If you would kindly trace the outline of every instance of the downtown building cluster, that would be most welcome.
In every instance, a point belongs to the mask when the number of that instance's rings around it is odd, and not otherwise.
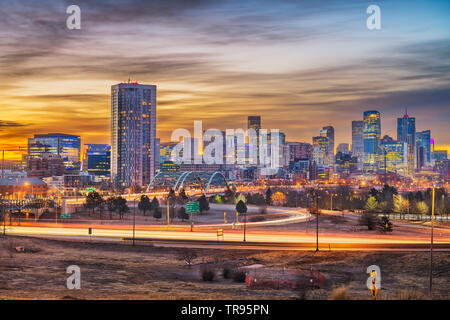
[[[180,142],[161,142],[156,133],[157,86],[128,82],[111,86],[111,144],[85,144],[83,149],[80,136],[60,133],[37,134],[28,140],[28,154],[8,169],[2,166],[2,184],[14,184],[11,179],[16,179],[16,184],[29,183],[25,179],[35,179],[33,183],[43,180],[50,190],[57,190],[66,194],[77,193],[83,188],[100,185],[106,188],[140,188],[148,185],[159,172],[172,171],[220,171],[230,180],[247,181],[274,179],[284,179],[294,181],[323,181],[332,182],[336,179],[357,176],[381,175],[398,178],[411,178],[423,176],[433,179],[449,179],[447,151],[434,149],[434,141],[431,136],[431,130],[416,131],[416,119],[406,113],[397,119],[397,137],[382,136],[380,112],[374,110],[364,111],[361,120],[351,121],[352,142],[335,145],[335,129],[330,125],[322,127],[310,142],[288,141],[285,134],[279,130],[272,132],[263,128],[260,115],[251,115],[247,117],[246,130],[256,132],[257,144],[252,144],[244,133],[237,133],[230,138],[225,131],[220,131],[223,162],[219,163],[192,162],[188,163],[177,163],[174,151]],[[193,158],[198,157],[202,160],[202,154],[217,137],[209,136],[208,130],[202,132],[202,138],[185,138],[182,142],[186,150],[190,149]],[[267,175],[259,149],[265,146],[278,157],[276,170]],[[238,155],[237,161],[229,161],[229,144],[233,145],[233,156]],[[277,140],[276,149],[269,147]]]

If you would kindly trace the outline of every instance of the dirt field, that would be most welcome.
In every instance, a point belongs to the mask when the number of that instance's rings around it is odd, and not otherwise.
[[[259,251],[195,249],[197,257],[190,269],[182,258],[187,249],[109,244],[73,242],[15,237],[0,238],[0,299],[301,299],[328,299],[332,290],[342,285],[347,286],[351,299],[370,299],[369,292],[365,285],[367,277],[366,268],[373,264],[380,266],[382,279],[381,299],[395,299],[401,290],[414,289],[418,292],[427,293],[429,262],[429,252],[402,253],[398,252],[343,252]],[[232,266],[262,264],[266,268],[313,268],[323,273],[327,279],[327,285],[321,289],[303,291],[271,290],[249,290],[244,283],[237,283],[221,277],[224,264]],[[434,252],[434,299],[450,299],[450,252]],[[81,269],[81,290],[66,289],[66,268],[70,265],[78,265]],[[216,269],[216,279],[211,282],[202,282],[199,265],[203,262],[211,262],[210,266]],[[27,252],[19,253],[13,249],[18,246],[24,246]]]

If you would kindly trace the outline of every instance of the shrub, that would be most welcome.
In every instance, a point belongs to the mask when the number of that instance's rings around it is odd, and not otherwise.
[[[180,207],[178,210],[177,214],[178,218],[184,221],[184,220],[188,220],[189,218],[189,214],[187,214],[185,209],[184,207]]]
[[[329,298],[331,300],[351,300],[347,287],[343,286],[337,288],[334,288],[332,291]]]
[[[228,267],[224,267],[223,270],[222,275],[224,279],[230,279],[232,275],[232,270]]]
[[[201,272],[202,280],[205,281],[213,281],[215,277],[215,272],[213,268],[209,267],[202,267],[200,271]]]
[[[361,217],[360,216],[359,224],[365,226],[367,226],[368,230],[374,230],[376,226],[378,221],[378,217],[371,213],[363,213]]]
[[[424,294],[420,291],[416,289],[411,288],[407,289],[398,291],[395,297],[395,300],[422,300],[426,299],[426,295]]]
[[[192,264],[193,260],[197,258],[197,255],[195,251],[191,250],[185,250],[181,255],[180,259],[184,260],[189,267],[190,268]]]
[[[160,219],[162,216],[161,208],[160,207],[156,207],[153,211],[153,217],[157,219]]]
[[[237,270],[239,271],[234,271],[233,274],[233,280],[236,282],[241,282],[239,283],[245,282],[246,274],[244,271]]]

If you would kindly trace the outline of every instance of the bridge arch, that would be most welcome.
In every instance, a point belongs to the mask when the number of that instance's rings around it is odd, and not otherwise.
[[[183,187],[196,188],[201,188],[205,195],[212,185],[218,185],[223,186],[229,189],[229,185],[223,173],[218,171],[213,172],[193,171],[186,171],[184,172],[161,172],[156,175],[155,176],[147,187],[145,192],[149,192],[150,188],[161,188],[172,189],[178,193]]]

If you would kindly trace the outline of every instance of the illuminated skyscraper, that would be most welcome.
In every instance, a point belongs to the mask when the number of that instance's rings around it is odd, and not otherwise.
[[[248,129],[255,129],[257,133],[258,133],[261,128],[261,117],[259,116],[248,116]]]
[[[426,131],[418,132],[417,131],[416,136],[417,158],[417,168],[420,168],[419,169],[423,166],[427,166],[431,165],[431,131],[429,130],[424,130]]]
[[[289,162],[293,164],[296,160],[301,159],[311,159],[312,157],[312,146],[310,143],[300,142],[287,142],[287,145],[289,149]]]
[[[126,187],[133,185],[140,186],[148,184],[155,174],[156,166],[156,85],[141,85],[137,83],[120,83],[111,87],[111,137],[112,141],[111,145],[112,149],[111,162],[111,175],[113,180],[116,185]]]
[[[404,142],[391,141],[393,142],[386,142],[382,145],[383,153],[383,161],[380,161],[380,169],[384,170],[384,164],[386,161],[387,172],[394,172],[399,174],[406,175],[407,173],[407,144]],[[384,160],[384,152],[386,153],[385,156],[386,158]]]
[[[82,164],[85,166],[87,165],[87,171],[91,174],[96,176],[105,177],[110,177],[111,155],[111,146],[104,144],[86,144],[87,149],[86,149],[87,163]]]
[[[352,151],[352,155],[358,159],[358,168],[361,169],[362,167],[364,151],[363,134],[363,121],[352,121],[352,145],[351,147]]]
[[[48,153],[60,156],[64,163],[65,172],[70,172],[80,169],[80,137],[81,136],[57,133],[50,133],[48,134],[37,134],[32,138],[28,138],[28,155],[29,159],[41,159],[44,153]]]
[[[335,160],[334,157],[335,147],[334,139],[335,141],[334,127],[330,126],[326,126],[322,128],[321,132],[321,136],[325,136],[328,138],[328,142],[326,158],[326,164],[330,166],[334,164]]]
[[[329,140],[326,136],[315,136],[317,137],[313,137],[313,160],[318,166],[322,166],[322,167],[327,165],[327,156]]]
[[[372,111],[365,111],[363,121],[363,136],[364,154],[363,167],[366,172],[376,172],[377,170],[378,151],[380,143],[381,131],[381,124],[380,113],[377,111],[370,110]]]
[[[413,176],[415,167],[415,156],[416,148],[415,144],[416,140],[415,117],[411,117],[410,118],[406,111],[403,117],[397,119],[397,140],[400,142],[406,142],[408,146],[408,174]]]

